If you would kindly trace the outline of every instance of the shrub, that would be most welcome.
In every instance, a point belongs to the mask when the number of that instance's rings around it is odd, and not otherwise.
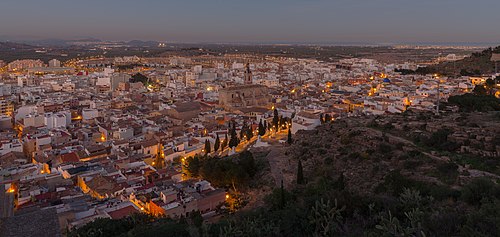
[[[486,178],[482,178],[477,178],[473,180],[468,184],[463,187],[462,192],[462,199],[468,203],[474,205],[480,205],[483,198],[491,198],[494,194],[495,184],[490,180]]]

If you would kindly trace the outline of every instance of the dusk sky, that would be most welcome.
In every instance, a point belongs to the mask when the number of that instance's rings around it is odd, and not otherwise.
[[[326,43],[345,42],[385,43],[426,42],[481,42],[496,43],[500,42],[500,0],[253,0],[249,1],[235,0],[52,0],[2,0],[0,11],[0,38],[34,39],[57,38],[69,39],[91,37],[108,40],[154,40],[176,42],[322,42]]]

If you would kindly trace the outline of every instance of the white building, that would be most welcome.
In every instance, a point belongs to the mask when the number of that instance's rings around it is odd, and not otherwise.
[[[1,156],[10,152],[23,152],[23,147],[21,142],[17,139],[12,139],[14,140],[6,141],[0,141],[0,156]]]
[[[312,130],[321,124],[320,117],[320,116],[321,115],[312,113],[306,112],[301,112],[297,113],[292,122],[294,122],[292,124],[291,133],[294,134],[298,131],[301,130]]]
[[[98,117],[98,113],[99,114],[97,109],[83,109],[82,112],[82,118],[85,120],[90,120]]]
[[[71,121],[71,114],[68,112],[59,112],[57,113],[45,113],[44,118],[45,126],[50,129],[55,128],[63,127],[67,127]]]
[[[60,61],[56,59],[53,59],[48,62],[48,66],[53,68],[57,67],[61,67],[61,63]]]

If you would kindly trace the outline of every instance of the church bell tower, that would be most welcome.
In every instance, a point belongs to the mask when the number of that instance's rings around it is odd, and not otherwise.
[[[248,85],[253,84],[252,77],[252,72],[251,72],[249,63],[247,63],[245,67],[244,80],[244,84]]]

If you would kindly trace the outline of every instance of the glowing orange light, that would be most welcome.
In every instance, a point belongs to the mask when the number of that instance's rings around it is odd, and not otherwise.
[[[15,188],[12,186],[6,191],[9,193],[14,193],[15,192]]]

